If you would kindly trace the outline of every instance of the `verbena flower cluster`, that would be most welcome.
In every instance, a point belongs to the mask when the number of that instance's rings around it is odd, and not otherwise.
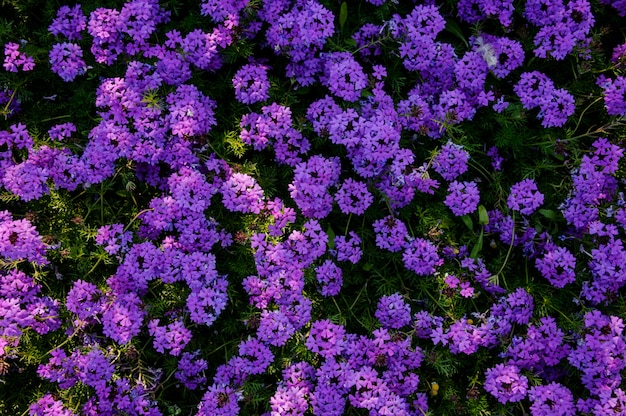
[[[623,376],[626,365],[623,294],[626,283],[626,219],[624,147],[626,104],[626,39],[618,39],[626,6],[622,0],[464,0],[449,2],[282,0],[202,0],[195,11],[157,0],[127,0],[115,7],[87,2],[72,6],[46,2],[44,34],[33,31],[25,10],[14,8],[26,29],[0,21],[3,62],[0,84],[0,393],[2,411],[34,415],[330,415],[530,414],[534,416],[623,414],[626,408]]]

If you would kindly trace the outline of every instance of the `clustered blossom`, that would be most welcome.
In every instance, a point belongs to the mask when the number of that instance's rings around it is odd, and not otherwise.
[[[598,81],[603,90],[603,96],[606,110],[609,115],[618,116],[626,116],[626,100],[625,96],[626,92],[626,77],[622,76],[618,76],[614,80],[606,78],[600,78]]]
[[[485,374],[485,382],[484,386],[485,390],[495,397],[500,403],[517,402],[525,398],[527,394],[528,386],[528,380],[526,376],[520,374],[519,369],[514,365],[497,364],[496,366],[487,370]]]
[[[294,200],[304,216],[312,218],[324,218],[329,214],[332,208],[333,197],[327,192],[329,188],[338,182],[340,170],[340,163],[339,158],[335,157],[331,158],[325,158],[319,154],[311,157],[308,161],[299,163],[294,170],[294,180],[288,187],[291,196]]]
[[[193,390],[204,384],[206,382],[206,378],[204,375],[204,371],[208,369],[208,364],[206,360],[200,357],[199,351],[193,352],[183,352],[178,362],[177,370],[174,377],[183,384],[187,388]]]
[[[367,85],[367,78],[360,64],[356,61],[351,53],[345,52],[333,52],[327,59],[325,63],[325,74],[327,74],[327,78],[322,78],[322,82],[328,87],[332,94],[347,101],[356,101],[360,96],[361,92]]]
[[[522,74],[519,82],[514,86],[514,90],[525,109],[531,109],[539,107],[538,117],[541,121],[543,127],[562,127],[567,121],[568,117],[575,112],[574,97],[564,89],[557,89],[549,78],[544,74],[537,71],[532,72],[526,72]]]
[[[379,248],[388,250],[392,252],[396,252],[405,248],[408,243],[409,235],[407,227],[402,221],[391,216],[376,220],[373,224],[373,227],[376,234],[376,244]]]
[[[426,276],[432,274],[436,271],[436,267],[441,265],[443,261],[438,252],[437,247],[427,240],[420,238],[416,238],[407,244],[402,257],[405,267],[410,270],[421,276]]]
[[[122,224],[109,224],[99,228],[95,241],[99,245],[104,246],[105,251],[110,254],[116,254],[121,250],[123,251],[127,249],[128,245],[131,241],[133,235],[129,232],[124,232],[124,228]]]
[[[175,92],[169,94],[166,99],[169,106],[169,114],[168,119],[171,126],[172,134],[182,137],[189,136],[198,136],[208,133],[216,123],[214,115],[214,109],[217,105],[213,100],[206,96],[193,85],[180,85]]]
[[[611,200],[617,190],[617,181],[614,176],[618,168],[618,164],[624,153],[624,149],[611,143],[605,138],[598,138],[591,146],[595,149],[588,155],[584,155],[581,160],[580,166],[572,172],[573,189],[571,196],[566,199],[560,207],[567,222],[578,229],[583,229],[593,222],[599,219],[599,205]]]
[[[19,44],[11,42],[5,44],[4,52],[5,56],[3,66],[6,71],[11,72],[16,72],[20,69],[24,71],[31,71],[35,65],[34,58],[26,55],[22,52],[19,51]]]
[[[468,168],[469,153],[463,149],[463,146],[448,142],[442,147],[433,160],[433,169],[442,176],[445,180],[450,181],[455,180],[460,175],[466,172]]]
[[[85,74],[88,68],[83,59],[83,52],[79,45],[72,43],[65,42],[54,44],[50,52],[50,58],[51,70],[55,73],[60,76],[63,81],[70,82],[74,80],[77,76]]]
[[[622,319],[616,316],[606,316],[596,309],[584,314],[584,331],[575,348],[570,352],[568,359],[571,364],[582,372],[581,381],[593,396],[601,396],[603,392],[618,388],[622,380],[621,373],[626,367],[626,341],[624,337],[624,324]]]
[[[54,125],[48,132],[50,139],[55,140],[63,140],[64,138],[68,138],[72,136],[77,130],[76,126],[73,123],[70,122]]]
[[[190,341],[192,337],[191,331],[185,327],[184,323],[178,320],[173,321],[166,326],[159,325],[159,320],[150,320],[148,324],[148,331],[151,336],[154,337],[153,343],[154,349],[161,353],[163,353],[166,349],[172,356],[179,356],[184,348]]]
[[[535,181],[531,179],[525,179],[513,185],[506,203],[511,210],[519,211],[522,215],[531,215],[537,208],[543,204],[544,199],[544,195],[538,191],[537,186]]]
[[[407,215],[420,215],[411,202],[441,201],[457,217],[475,213],[481,200],[477,181],[462,181],[473,148],[448,141],[427,160],[419,159],[433,147],[424,138],[453,137],[448,128],[492,109],[504,120],[520,105],[526,110],[537,109],[542,127],[563,127],[575,110],[574,96],[540,72],[519,69],[526,61],[522,43],[512,38],[514,0],[461,0],[444,16],[434,2],[414,6],[405,17],[380,8],[387,21],[362,25],[338,46],[336,21],[345,26],[345,7],[337,16],[317,0],[288,1],[202,0],[199,12],[212,20],[211,29],[157,31],[171,16],[156,0],[129,0],[119,9],[99,7],[84,16],[81,5],[60,7],[48,31],[57,38],[49,53],[51,69],[67,83],[88,72],[90,59],[119,71],[114,78],[101,77],[96,91],[97,125],[81,138],[81,120],[30,130],[19,122],[0,132],[0,187],[22,200],[11,202],[26,219],[0,210],[0,375],[19,373],[9,362],[20,356],[24,333],[38,337],[63,330],[71,342],[48,352],[36,375],[73,397],[73,387],[81,391],[69,411],[65,393],[38,394],[27,410],[32,415],[117,414],[160,415],[158,399],[167,382],[136,347],[149,335],[153,351],[166,355],[167,374],[188,390],[202,389],[197,416],[236,415],[256,397],[255,387],[271,388],[266,416],[314,414],[336,416],[353,411],[379,415],[427,414],[429,400],[420,366],[425,357],[415,338],[431,343],[429,364],[443,353],[473,355],[481,348],[500,348],[503,361],[484,372],[484,390],[502,404],[529,400],[531,415],[617,414],[626,408],[622,377],[626,364],[626,342],[623,319],[591,309],[584,316],[584,329],[564,331],[543,309],[541,287],[511,286],[505,266],[519,251],[554,288],[575,287],[585,307],[610,304],[626,286],[625,205],[619,169],[624,147],[599,137],[572,173],[572,191],[560,208],[569,227],[558,239],[527,219],[545,203],[536,181],[527,178],[511,186],[505,206],[523,215],[522,220],[495,207],[483,231],[511,245],[500,271],[493,274],[479,256],[440,234],[414,235],[425,224],[403,222]],[[107,223],[90,213],[89,220],[66,225],[95,240],[101,260],[77,280],[47,260],[59,257],[73,263],[77,254],[60,235],[41,236],[37,231],[42,217],[23,204],[66,189],[79,197],[107,179],[128,181],[126,194],[139,211],[128,223]],[[349,272],[370,272],[371,264],[358,265],[373,240],[384,256],[402,263],[420,282],[401,282],[402,291],[380,297],[373,314],[381,327],[359,336],[320,314],[319,302],[342,301],[355,282]],[[589,0],[528,0],[519,15],[534,26],[535,57],[561,60],[575,52],[580,60],[591,59],[591,29],[595,23]],[[192,82],[232,61],[232,53],[251,54],[259,47],[281,56],[275,67],[253,57],[230,72],[235,114],[250,105],[233,130],[213,132],[218,123],[218,103]],[[206,350],[185,351],[199,342],[194,335],[217,322],[241,284],[250,303],[237,344],[223,344],[226,361],[210,369]],[[275,179],[241,173],[236,165],[206,151],[216,145],[219,150],[269,151],[280,168],[294,175],[287,189],[270,189]],[[598,77],[607,116],[626,116],[625,76]],[[479,32],[464,45],[447,43],[440,36],[452,15],[480,29],[503,25],[505,37]],[[443,302],[472,303],[477,310],[464,316],[439,314],[427,298],[407,301],[431,282],[439,285]],[[4,69],[9,72],[32,71],[35,60],[20,50],[26,42],[5,44]],[[6,118],[19,114],[21,89],[11,86],[13,74],[0,95],[0,110]],[[219,273],[224,261],[249,251],[244,281]],[[371,223],[334,224],[339,217],[368,215],[384,201],[389,211]],[[245,214],[246,226],[233,237],[218,220],[226,212]],[[292,85],[284,96],[271,88],[269,70],[277,78],[282,70]],[[494,145],[487,152],[493,170],[501,173],[505,162]],[[312,103],[289,107],[309,90],[323,88]],[[611,59],[618,71],[623,67],[626,45],[617,46]],[[579,381],[586,390],[580,400],[562,383]],[[624,0],[599,0],[625,14]],[[510,81],[519,103],[499,88]],[[91,56],[83,57],[85,29],[89,35]],[[397,68],[410,73],[411,85],[397,78]],[[51,288],[39,281],[56,277],[64,282]],[[434,172],[450,185],[446,193],[440,190]],[[94,203],[105,210],[104,185]],[[358,23],[349,4],[348,28]],[[249,50],[237,41],[261,41]],[[383,6],[386,0],[367,0],[372,6]],[[399,62],[380,66],[380,58]],[[411,306],[422,309],[411,318]],[[442,222],[440,230],[456,229]]]
[[[448,189],[448,194],[445,199],[444,204],[451,209],[455,216],[460,216],[474,212],[477,208],[480,201],[479,191],[475,182],[471,181],[463,181],[465,182],[452,181]]]
[[[66,5],[61,6],[57,11],[56,17],[48,28],[49,32],[56,36],[63,36],[71,41],[83,39],[81,33],[86,29],[87,21],[80,4],[77,4],[71,8]]]
[[[373,201],[373,195],[369,192],[365,183],[348,178],[341,185],[335,195],[335,199],[343,213],[348,214],[362,215],[371,204]]]
[[[391,295],[381,297],[378,303],[375,316],[385,328],[394,329],[399,329],[409,324],[411,320],[411,312],[410,307],[399,293],[395,293]]]
[[[576,260],[574,256],[570,251],[563,247],[558,247],[552,243],[541,257],[536,258],[535,263],[537,268],[546,279],[556,288],[562,288],[566,285],[575,281],[576,277],[575,272]]]
[[[553,382],[551,384],[535,386],[529,389],[528,396],[532,404],[530,408],[532,416],[550,416],[554,415],[569,416],[573,416],[577,413],[574,403],[573,395],[569,389],[559,383]]]
[[[320,286],[320,293],[324,296],[334,296],[340,293],[343,280],[342,275],[342,270],[334,263],[330,260],[327,260],[315,269],[316,274],[316,278]]]
[[[591,11],[591,4],[585,0],[562,2],[556,2],[540,0],[530,0],[525,4],[524,15],[528,21],[539,28],[534,40],[536,48],[534,52],[537,57],[543,58],[552,57],[558,60],[562,60],[577,47],[583,48],[588,46],[591,40],[587,37],[595,21]]]
[[[225,207],[234,212],[253,213],[259,214],[263,206],[264,199],[263,190],[253,177],[246,174],[238,173],[233,173],[228,180],[223,183],[221,190],[223,198],[222,200]]]
[[[252,104],[269,99],[269,91],[270,85],[267,73],[267,67],[262,65],[252,64],[246,64],[238,71],[233,78],[233,85],[235,89],[235,95],[238,100],[245,104]]]
[[[22,219],[14,220],[11,214],[7,211],[0,211],[0,258],[11,260],[25,260],[43,265],[49,263],[45,256],[48,247],[43,243],[42,238],[39,234],[36,229],[28,219]]]
[[[349,231],[349,237],[340,235],[335,237],[334,241],[337,261],[348,261],[356,265],[362,257],[361,238],[353,231]]]

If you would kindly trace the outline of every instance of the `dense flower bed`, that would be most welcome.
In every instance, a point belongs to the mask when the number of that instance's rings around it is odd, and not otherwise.
[[[117,1],[105,6],[91,1],[59,6],[54,1],[2,2],[0,29],[3,63],[0,84],[0,413],[52,415],[453,415],[457,414],[608,415],[626,412],[625,369],[626,204],[624,200],[626,118],[626,3],[622,0],[466,0],[441,2],[288,0]]]

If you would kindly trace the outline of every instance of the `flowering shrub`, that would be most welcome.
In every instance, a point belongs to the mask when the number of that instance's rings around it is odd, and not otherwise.
[[[0,413],[15,415],[416,415],[603,415],[624,413],[626,248],[625,163],[626,53],[624,0],[467,0],[440,2],[293,0],[172,2],[155,0],[85,1],[75,5],[45,0],[30,2],[4,1],[0,7],[0,360]]]

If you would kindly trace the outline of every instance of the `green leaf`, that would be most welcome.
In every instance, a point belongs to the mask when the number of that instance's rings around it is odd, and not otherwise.
[[[344,1],[341,5],[340,8],[339,20],[340,26],[340,30],[343,31],[344,26],[347,20],[348,15],[347,2]]]
[[[481,232],[479,236],[478,240],[475,245],[474,245],[470,254],[471,259],[472,258],[476,258],[481,250],[482,250],[483,244],[483,231],[481,228]]]
[[[334,238],[335,240],[335,234],[331,226],[329,225],[326,231],[326,233],[328,236],[328,241],[327,245],[330,250],[333,250],[335,247]]]
[[[356,42],[355,40],[351,38],[346,38],[348,39],[344,39],[344,42],[347,46],[352,47],[356,47]]]
[[[470,216],[468,215],[463,215],[461,218],[462,220],[469,230],[473,230],[473,222]]]
[[[479,205],[478,209],[479,219],[479,224],[483,225],[487,225],[489,222],[488,214],[486,209],[483,205]]]
[[[369,272],[372,268],[372,264],[370,263],[365,263],[362,267],[363,270],[367,272],[368,270]]]
[[[461,27],[455,22],[451,20],[447,20],[445,30],[457,36],[466,46],[467,47],[469,47],[469,45],[463,34]]]
[[[555,219],[556,217],[556,212],[552,210],[544,209],[539,209],[538,212],[548,219]]]

